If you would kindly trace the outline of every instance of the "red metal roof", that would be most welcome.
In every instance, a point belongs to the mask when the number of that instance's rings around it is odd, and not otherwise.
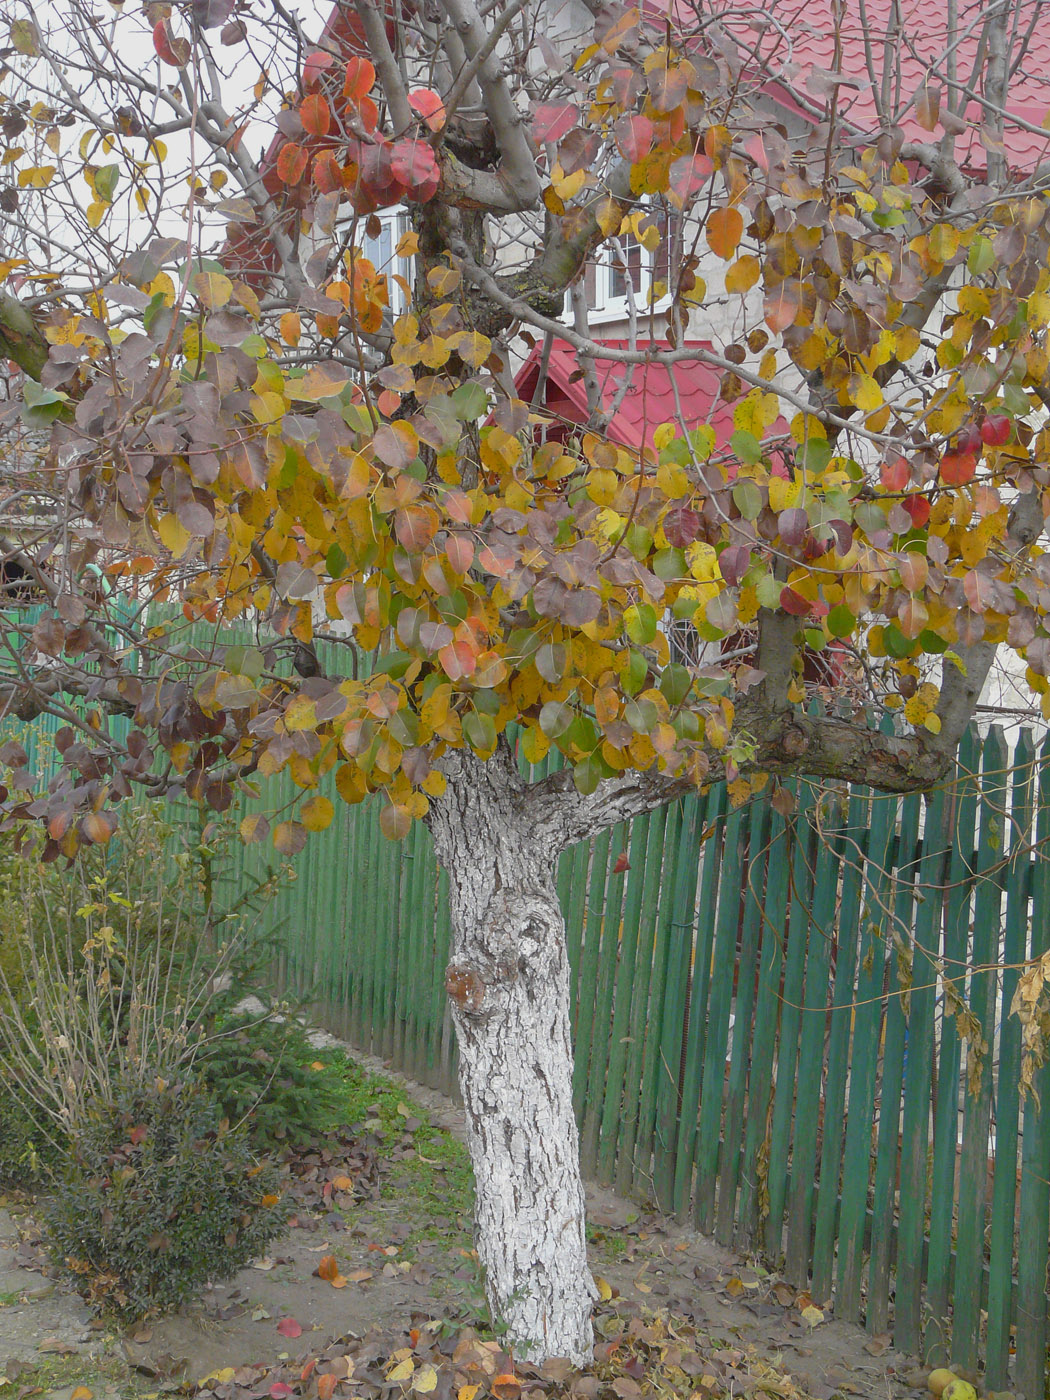
[[[917,123],[913,98],[925,84],[941,89],[941,106],[946,106],[947,57],[949,49],[948,0],[797,0],[771,0],[760,20],[758,7],[727,7],[719,22],[724,31],[739,42],[740,58],[748,67],[760,63],[768,68],[772,97],[802,110],[791,98],[792,89],[814,111],[823,112],[826,87],[813,80],[813,69],[836,70],[836,9],[841,10],[841,59],[837,69],[861,86],[838,86],[837,114],[866,136],[878,135],[879,125],[866,57],[870,50],[877,81],[888,66],[895,85],[888,104],[890,111],[902,113],[899,123],[908,139],[936,142],[945,134],[940,124],[931,132]],[[1042,127],[1050,106],[1050,6],[1043,0],[1015,0],[1010,9],[1010,62],[1030,29],[1027,53],[1010,80],[1003,143],[1010,166],[1029,172],[1050,158],[1050,131]],[[960,0],[954,52],[958,82],[967,86],[984,32],[986,0]],[[968,129],[955,138],[955,158],[965,168],[983,171],[988,157],[979,131],[982,115],[978,101],[964,102],[961,115]],[[684,33],[696,27],[696,0],[648,0],[647,7],[677,14]],[[891,19],[899,11],[899,36],[892,34]],[[867,34],[861,20],[862,12],[867,18]]]
[[[679,422],[679,405],[686,429],[710,422],[720,445],[726,444],[734,431],[733,408],[718,397],[720,376],[717,370],[694,360],[674,365],[636,363],[628,390],[608,427],[608,437],[633,451],[652,444],[653,431],[663,422]],[[586,391],[582,378],[574,378],[580,367],[575,349],[563,341],[555,340],[551,347],[544,404],[573,423],[585,423],[589,416]],[[628,368],[624,363],[598,360],[596,368],[604,406],[610,406]],[[535,394],[543,347],[535,347],[516,377],[517,394],[529,403]],[[610,340],[602,342],[612,348],[628,348],[627,340]],[[644,351],[651,343],[653,348],[666,350],[668,346],[650,342],[639,342],[637,348]],[[685,345],[713,349],[709,341],[688,341]]]

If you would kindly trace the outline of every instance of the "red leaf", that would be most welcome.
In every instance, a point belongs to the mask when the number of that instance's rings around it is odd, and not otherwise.
[[[338,1381],[337,1376],[331,1373],[327,1373],[318,1376],[317,1381],[317,1388],[318,1400],[332,1400]]]
[[[804,541],[809,525],[809,520],[807,512],[799,506],[782,510],[778,516],[778,532],[783,543],[790,548],[798,548]]]
[[[312,90],[319,85],[323,73],[334,65],[335,59],[333,55],[320,50],[315,50],[306,57],[303,67],[303,85],[305,89]]]
[[[1002,415],[988,416],[981,425],[980,434],[983,442],[990,446],[1000,446],[1008,442],[1011,435],[1012,425],[1010,418]]]
[[[283,1382],[277,1381],[271,1387],[269,1393],[273,1400],[286,1400],[295,1394],[292,1387]]]
[[[294,1318],[288,1317],[284,1317],[277,1325],[277,1331],[282,1335],[288,1338],[294,1339],[302,1335],[303,1328]]]
[[[917,494],[912,494],[905,498],[901,504],[911,517],[913,528],[920,529],[926,525],[930,516],[930,503],[927,497]]]
[[[676,548],[684,548],[698,538],[702,530],[702,521],[699,514],[686,505],[669,511],[664,521],[664,532],[669,544]]]
[[[669,173],[669,188],[683,200],[688,200],[698,192],[708,180],[713,170],[713,164],[706,154],[699,151],[679,158],[672,163]]]
[[[621,852],[613,866],[613,873],[621,873],[629,869],[629,860],[626,852]]]
[[[726,583],[730,586],[735,586],[739,583],[750,566],[751,560],[751,551],[749,545],[737,545],[725,548],[719,556],[719,569]]]
[[[189,41],[185,38],[173,38],[166,21],[161,20],[153,28],[153,38],[155,50],[163,62],[174,67],[183,67],[189,62],[191,51]]]
[[[321,194],[329,194],[344,189],[343,171],[331,150],[322,152],[315,157],[313,169],[313,183]]]
[[[446,119],[443,102],[439,94],[428,88],[420,88],[410,91],[408,98],[409,104],[425,122],[431,131],[440,131],[445,124]]]
[[[904,457],[898,457],[890,462],[883,462],[880,467],[880,477],[883,487],[889,492],[900,492],[904,490],[910,479],[910,465]]]
[[[983,613],[995,605],[996,597],[994,579],[976,569],[970,569],[963,578],[963,589],[967,602],[974,613]]]
[[[347,61],[343,96],[357,105],[369,92],[375,83],[375,69],[369,60],[363,58],[355,57]]]
[[[778,334],[793,324],[798,314],[798,302],[781,288],[767,295],[764,301],[764,319],[771,330]]]
[[[536,107],[533,117],[533,135],[538,143],[557,143],[575,126],[579,115],[577,110],[572,104],[562,103],[560,104],[541,104]]]
[[[781,590],[780,599],[780,605],[784,611],[794,616],[806,616],[810,613],[811,607],[810,602],[790,586],[786,586]]]
[[[477,650],[465,639],[457,639],[440,649],[437,660],[451,681],[468,678],[475,673],[477,662]]]
[[[288,142],[282,148],[277,157],[276,168],[279,177],[286,185],[293,185],[299,183],[307,167],[309,156],[306,150],[294,143]]]
[[[145,1126],[141,1125],[132,1128],[128,1133],[129,1141],[134,1145],[139,1145],[145,1140],[148,1134],[148,1130]]]
[[[310,93],[300,105],[299,113],[304,129],[310,134],[317,137],[323,137],[329,132],[331,125],[331,113],[327,100],[319,93]]]
[[[976,471],[976,458],[972,452],[953,452],[945,455],[942,459],[940,466],[940,475],[942,482],[948,485],[959,486],[966,484],[973,479]]]
[[[432,148],[424,141],[412,139],[403,139],[394,143],[390,159],[391,172],[395,179],[416,197],[421,202],[426,202],[436,193],[440,180],[440,171]]]
[[[638,114],[620,117],[613,126],[613,135],[619,149],[624,158],[634,163],[641,161],[649,152],[653,144],[654,130],[652,121],[643,115]]]

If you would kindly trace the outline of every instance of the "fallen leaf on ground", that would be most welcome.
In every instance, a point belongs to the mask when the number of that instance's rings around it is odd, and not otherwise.
[[[294,1318],[288,1317],[284,1317],[277,1325],[277,1331],[282,1335],[289,1338],[297,1338],[301,1336],[303,1330],[301,1325]]]

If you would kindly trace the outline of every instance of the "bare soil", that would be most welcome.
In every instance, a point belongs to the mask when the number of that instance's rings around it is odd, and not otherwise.
[[[29,1205],[9,1202],[0,1212],[0,1378],[13,1382],[5,1395],[44,1394],[67,1400],[79,1382],[91,1389],[95,1400],[121,1400],[201,1380],[218,1370],[315,1356],[330,1340],[379,1328],[392,1331],[432,1317],[483,1325],[483,1304],[466,1221],[404,1194],[394,1198],[377,1193],[347,1209],[303,1209],[271,1252],[225,1285],[213,1287],[188,1311],[121,1333],[94,1320],[84,1303],[49,1279]],[[669,1309],[726,1346],[751,1348],[790,1375],[800,1390],[817,1400],[853,1396],[896,1400],[922,1385],[923,1374],[908,1360],[856,1326],[837,1321],[824,1309],[806,1311],[813,1301],[696,1233],[599,1188],[588,1191],[592,1267],[607,1293],[638,1309]],[[461,1127],[456,1108],[430,1090],[403,1081],[405,1096],[423,1107],[431,1119],[455,1134]],[[315,1273],[322,1259],[333,1255],[345,1284],[337,1287]]]

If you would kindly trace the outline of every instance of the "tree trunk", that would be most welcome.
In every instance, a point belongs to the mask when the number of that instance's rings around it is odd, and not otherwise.
[[[584,1200],[572,1103],[572,1063],[565,928],[554,884],[553,865],[559,844],[557,831],[525,820],[522,782],[504,741],[487,763],[462,752],[442,760],[449,786],[428,817],[438,857],[449,876],[453,946],[445,980],[459,1041],[460,1081],[476,1190],[476,1237],[492,1317],[506,1325],[507,1342],[520,1354],[537,1360],[558,1355],[583,1366],[592,1360],[591,1306],[596,1293],[586,1260]]]

